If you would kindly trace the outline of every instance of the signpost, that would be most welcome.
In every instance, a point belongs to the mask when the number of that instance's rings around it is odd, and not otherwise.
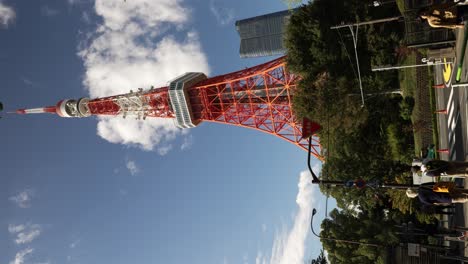
[[[312,146],[310,137],[320,130],[321,126],[317,123],[310,120],[304,117],[302,127],[302,138],[309,138],[308,151],[308,167],[311,174],[313,178],[312,181],[313,184],[326,184],[332,186],[355,187],[360,189],[365,187],[382,188],[401,189],[412,188],[417,187],[413,185],[401,184],[386,184],[375,181],[371,182],[367,182],[359,178],[351,180],[343,181],[320,180],[314,172],[313,172],[311,164],[311,146]]]
[[[321,126],[317,123],[316,123],[305,117],[303,118],[302,127],[302,138],[308,138],[312,136],[314,134],[321,129]]]

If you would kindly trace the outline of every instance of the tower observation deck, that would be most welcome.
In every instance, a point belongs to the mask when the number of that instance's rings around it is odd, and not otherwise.
[[[92,115],[98,115],[132,117],[143,120],[149,117],[170,118],[174,119],[176,126],[183,128],[195,127],[202,122],[213,122],[227,124],[254,129],[279,137],[305,150],[308,148],[309,140],[312,140],[311,154],[321,160],[319,138],[313,135],[310,139],[303,139],[301,123],[295,116],[292,109],[292,99],[299,77],[287,71],[284,56],[272,61],[242,70],[209,78],[205,74],[194,72],[186,73],[169,82],[168,87],[152,88],[148,90],[140,89],[124,94],[92,99],[86,98],[61,100],[54,106],[31,109],[18,109],[15,113],[22,114],[45,113],[54,113],[62,117],[88,117]]]

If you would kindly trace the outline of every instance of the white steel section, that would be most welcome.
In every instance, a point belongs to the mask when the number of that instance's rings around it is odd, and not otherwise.
[[[87,117],[91,116],[91,113],[88,106],[89,98],[80,98],[77,103],[77,110],[80,116],[83,117]]]
[[[68,103],[70,103],[73,101],[68,99],[67,100],[63,100],[58,103],[57,108],[57,114],[62,117],[68,117],[66,118],[75,117],[75,115],[70,114],[66,111],[68,110],[72,110],[72,106]]]
[[[118,114],[121,114],[125,119],[127,115],[128,116],[134,116],[138,119],[145,119],[151,109],[148,100],[148,98],[143,95],[143,89],[139,87],[139,91],[137,92],[130,91],[130,93],[118,96],[112,100],[119,106],[120,110],[119,110]]]
[[[82,98],[78,100],[78,101],[74,99],[69,99],[63,100],[59,102],[58,103],[56,107],[56,112],[59,116],[64,117],[70,118],[71,117],[87,117],[91,115],[88,106],[89,99],[87,98]]]
[[[44,108],[35,108],[31,109],[24,109],[24,112],[27,114],[45,113]]]
[[[170,102],[174,112],[175,116],[175,123],[177,127],[182,128],[189,128],[194,127],[200,122],[196,120],[195,121],[192,111],[189,98],[188,97],[187,89],[196,83],[207,78],[205,74],[201,73],[194,72],[190,72],[182,75],[173,80],[169,84],[169,91],[168,91]]]

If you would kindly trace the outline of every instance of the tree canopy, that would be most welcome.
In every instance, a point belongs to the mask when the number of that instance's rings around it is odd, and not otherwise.
[[[299,74],[302,78],[295,92],[293,105],[295,113],[300,117],[306,117],[321,124],[322,129],[319,133],[325,159],[320,178],[341,181],[360,179],[368,181],[395,182],[397,178],[404,178],[409,175],[408,163],[411,159],[414,147],[410,117],[412,109],[410,98],[404,99],[400,94],[389,94],[388,91],[399,90],[398,72],[371,72],[372,66],[397,63],[398,59],[396,49],[402,40],[403,32],[402,26],[396,22],[385,23],[359,27],[359,31],[354,33],[357,38],[357,48],[365,102],[363,107],[357,76],[353,42],[348,28],[334,30],[329,27],[346,22],[366,21],[395,15],[399,15],[397,7],[390,5],[376,9],[359,0],[316,0],[300,7],[291,17],[287,30],[286,42],[288,67],[293,72]],[[399,200],[401,193],[388,193],[370,188],[358,189],[326,188],[322,186],[322,191],[330,194],[336,199],[341,211],[337,210],[332,211],[330,219],[326,219],[322,224],[322,234],[326,237],[356,240],[367,243],[372,242],[387,245],[398,242],[392,234],[391,224],[394,218],[402,217],[404,210],[395,210],[395,204],[407,209],[412,206],[407,197]],[[377,247],[360,246],[326,240],[322,240],[331,263],[375,263],[375,259],[383,261],[382,250]]]
[[[326,257],[325,257],[323,249],[322,249],[319,255],[316,259],[312,259],[310,264],[326,264],[328,263]]]
[[[354,211],[344,210],[340,211],[335,208],[330,214],[330,218],[322,222],[322,230],[321,234],[324,247],[329,253],[328,257],[331,263],[354,263],[358,264],[373,263],[383,263],[382,254],[386,246],[397,242],[398,240],[394,233],[391,222],[387,220],[382,210],[362,211]],[[337,238],[344,241],[337,241],[332,239]],[[349,242],[356,242],[362,244],[351,243]]]

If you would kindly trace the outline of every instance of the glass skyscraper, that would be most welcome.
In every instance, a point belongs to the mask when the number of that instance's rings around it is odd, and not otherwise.
[[[236,29],[240,36],[241,41],[240,44],[240,58],[267,56],[283,54],[285,51],[285,47],[283,41],[286,31],[286,27],[290,17],[294,9],[292,9],[259,16],[236,21]]]

